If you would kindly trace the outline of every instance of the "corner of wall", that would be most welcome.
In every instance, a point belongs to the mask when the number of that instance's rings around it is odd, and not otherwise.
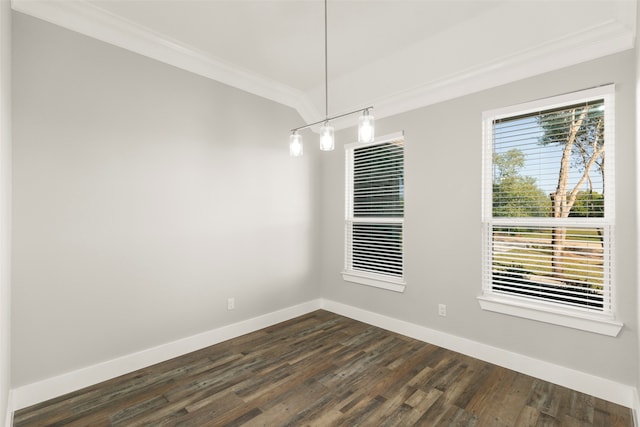
[[[640,8],[637,1],[636,6],[636,37],[635,42],[636,64],[636,88],[636,117],[635,124],[636,148],[635,169],[636,175],[635,179],[636,189],[636,251],[640,255],[640,131],[637,124],[640,123],[640,32],[637,28],[640,23]],[[636,298],[637,316],[636,339],[637,343],[636,350],[636,386],[634,396],[634,420],[635,426],[640,426],[640,342],[640,264],[636,264]]]
[[[11,220],[11,172],[12,118],[11,114],[12,102],[11,93],[12,81],[11,77],[12,21],[12,13],[10,0],[0,0],[0,137],[0,420],[6,418],[8,424],[12,417],[12,409],[11,405],[12,397],[10,390],[11,384]]]
[[[375,326],[454,351],[500,366],[581,392],[628,407],[636,406],[636,411],[639,407],[637,391],[631,386],[528,356],[488,345],[481,342],[475,341],[428,328],[423,326],[390,317],[334,301],[323,299],[320,305],[323,309]]]
[[[8,423],[12,417],[13,411],[24,408],[80,389],[109,379],[207,347],[285,321],[321,308],[321,300],[317,299],[300,304],[211,330],[152,348],[107,361],[13,389],[10,394],[10,404],[7,416],[7,427],[12,425]]]
[[[13,391],[9,391],[6,406],[6,411],[5,424],[4,422],[5,427],[12,427],[13,425],[13,417],[14,413],[13,402]]]
[[[640,391],[637,387],[634,391],[633,401],[633,407],[631,408],[633,417],[634,426],[636,427],[640,427]]]

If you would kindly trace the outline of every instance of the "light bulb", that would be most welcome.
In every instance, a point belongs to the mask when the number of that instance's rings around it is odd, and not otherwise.
[[[359,119],[358,134],[358,142],[373,142],[375,137],[374,118],[373,116],[369,114],[368,110],[365,110],[363,114]]]
[[[289,148],[290,150],[290,156],[297,157],[302,156],[303,154],[303,148],[301,135],[300,135],[294,131],[290,136]]]
[[[329,126],[326,121],[322,127],[321,126],[320,133],[320,149],[323,151],[330,151],[334,150],[334,131],[333,127]]]

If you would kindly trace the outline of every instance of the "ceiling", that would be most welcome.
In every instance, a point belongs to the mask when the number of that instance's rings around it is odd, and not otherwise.
[[[631,48],[635,41],[637,0],[329,0],[327,8],[328,32],[329,117],[373,104],[376,117],[382,117]],[[13,9],[65,27],[293,107],[301,114],[301,121],[310,122],[323,118],[325,113],[324,60],[324,2],[315,0],[12,0]]]

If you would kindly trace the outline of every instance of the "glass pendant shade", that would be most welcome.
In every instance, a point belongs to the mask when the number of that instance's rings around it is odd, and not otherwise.
[[[325,151],[333,151],[335,147],[335,134],[334,129],[330,124],[331,121],[351,114],[362,113],[358,122],[358,142],[363,143],[375,142],[374,117],[368,112],[374,107],[369,107],[332,117],[325,116],[325,119],[296,128],[292,129],[290,134],[289,145],[290,156],[298,157],[303,155],[302,136],[297,133],[301,130],[321,125],[319,133],[320,150]]]
[[[358,142],[373,142],[375,138],[374,117],[369,114],[368,110],[365,110],[363,114],[359,119],[358,132]]]
[[[290,135],[289,150],[290,148],[290,156],[294,157],[298,157],[303,155],[303,151],[302,138],[300,134],[295,132]]]
[[[325,122],[323,126],[321,127],[320,132],[320,149],[323,151],[329,151],[334,150],[334,128],[328,125],[328,122]]]

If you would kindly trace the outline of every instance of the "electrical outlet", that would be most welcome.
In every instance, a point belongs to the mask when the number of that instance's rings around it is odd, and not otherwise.
[[[227,299],[227,309],[230,310],[234,310],[235,308],[235,298],[232,297]]]
[[[441,316],[445,317],[446,315],[446,305],[444,304],[439,304],[438,307],[438,312],[439,316]]]

